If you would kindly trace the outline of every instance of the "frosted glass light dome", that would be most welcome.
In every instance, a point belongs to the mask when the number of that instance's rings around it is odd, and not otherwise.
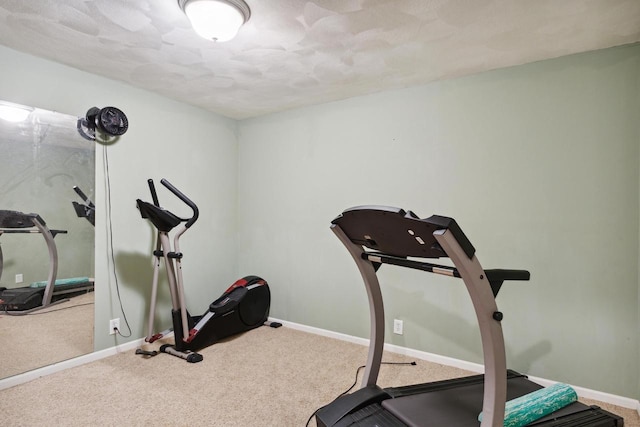
[[[218,42],[224,42],[233,39],[237,34],[241,26],[249,19],[250,13],[249,7],[241,0],[179,0],[180,7],[182,8],[189,19],[195,32],[204,38]]]

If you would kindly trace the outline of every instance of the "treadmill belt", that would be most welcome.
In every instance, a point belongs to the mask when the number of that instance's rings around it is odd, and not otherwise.
[[[388,399],[382,402],[383,407],[407,425],[413,427],[479,427],[478,416],[482,409],[482,403],[484,387],[481,377],[480,382],[459,387],[437,390]],[[533,426],[556,427],[582,426],[601,427],[610,426],[614,427],[623,426],[623,422],[621,418],[595,407],[590,407],[579,402],[575,402],[529,425]],[[508,378],[507,385],[507,401],[542,388],[541,386],[523,377]]]

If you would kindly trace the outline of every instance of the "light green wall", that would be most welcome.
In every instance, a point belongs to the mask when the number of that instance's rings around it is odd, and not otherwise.
[[[635,398],[640,397],[638,247],[640,239],[639,114],[638,84],[640,49],[637,45],[585,54],[237,122],[107,79],[0,47],[0,98],[81,116],[91,106],[114,105],[126,111],[132,127],[120,141],[107,148],[110,168],[115,254],[124,306],[137,338],[142,336],[151,269],[149,254],[154,234],[135,209],[135,198],[147,198],[146,178],[168,177],[200,205],[202,218],[183,244],[189,307],[196,313],[241,274],[262,274],[272,285],[272,316],[359,336],[367,336],[368,316],[360,278],[348,254],[328,229],[330,220],[348,206],[373,203],[403,206],[425,216],[436,213],[455,217],[478,249],[478,257],[486,268],[526,268],[532,272],[532,282],[506,284],[497,300],[506,317],[504,322],[509,366],[531,374]],[[392,343],[478,362],[482,361],[473,314],[462,284],[454,280],[390,268],[381,269],[390,326],[393,316],[405,320],[405,336],[388,336]],[[98,145],[96,187],[99,208],[96,231],[96,349],[103,349],[117,343],[107,332],[108,318],[121,317],[107,255],[103,148]],[[171,209],[179,209],[164,192],[160,198]]]
[[[135,200],[139,198],[150,200],[146,180],[165,177],[191,197],[200,207],[201,219],[182,239],[182,250],[185,254],[184,273],[190,309],[194,312],[204,311],[208,302],[217,297],[236,277],[236,175],[237,155],[236,132],[237,122],[124,84],[0,47],[0,99],[81,116],[91,107],[113,105],[123,110],[129,118],[130,128],[120,140],[106,149],[109,162],[114,250],[121,296],[128,319],[133,329],[132,339],[143,336],[151,274],[150,255],[155,234],[136,209]],[[96,204],[98,208],[96,222],[96,330],[95,349],[104,349],[123,341],[108,335],[108,320],[117,317],[122,318],[107,250],[104,153],[103,146],[96,146]],[[174,201],[169,193],[160,185],[160,202],[180,214],[190,211]],[[161,327],[168,327],[170,323],[168,292],[163,292],[159,311],[163,316]]]
[[[637,87],[640,70],[640,45],[574,56],[276,114],[241,122],[239,156],[245,172],[239,177],[239,264],[241,269],[263,275],[272,284],[272,316],[357,336],[368,336],[368,315],[365,292],[353,261],[329,229],[329,222],[345,208],[363,204],[383,204],[411,209],[421,216],[439,214],[455,217],[477,249],[478,258],[485,268],[518,268],[531,270],[531,282],[506,283],[497,299],[503,313],[509,367],[529,374],[637,399],[639,371],[638,282],[639,179],[638,124],[640,104]],[[394,318],[404,319],[405,335],[387,335],[387,342],[475,362],[482,360],[479,336],[470,302],[461,281],[383,266],[381,272],[389,332]]]

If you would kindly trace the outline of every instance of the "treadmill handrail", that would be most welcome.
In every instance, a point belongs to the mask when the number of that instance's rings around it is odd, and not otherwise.
[[[403,257],[399,257],[372,251],[364,251],[361,255],[363,259],[371,261],[376,267],[376,271],[378,265],[387,264],[409,268],[452,277],[461,278],[459,271],[454,267],[430,263],[418,260],[414,260]],[[531,278],[528,270],[500,269],[485,269],[484,272],[488,280],[495,298],[498,293],[504,281],[527,281]]]
[[[376,252],[371,252],[365,251],[362,255],[363,259],[371,261],[372,263],[387,264],[409,268],[459,278],[461,277],[458,271],[455,267],[441,265],[415,260],[395,256]]]

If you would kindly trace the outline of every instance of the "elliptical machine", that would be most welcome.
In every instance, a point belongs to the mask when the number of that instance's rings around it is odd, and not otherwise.
[[[148,184],[154,204],[137,199],[137,205],[142,217],[150,220],[158,231],[156,247],[153,253],[155,257],[150,308],[148,320],[148,333],[145,341],[151,343],[170,333],[171,329],[158,333],[153,333],[158,281],[161,260],[164,259],[172,302],[172,316],[175,345],[162,345],[159,351],[179,357],[191,363],[200,362],[203,358],[197,351],[215,343],[226,337],[258,327],[267,321],[270,305],[270,293],[267,281],[257,276],[247,276],[233,283],[220,297],[210,304],[206,312],[199,316],[191,316],[186,308],[182,270],[182,259],[184,255],[180,250],[179,239],[198,219],[199,212],[196,204],[165,179],[161,179],[161,184],[192,209],[193,215],[185,220],[160,207],[153,180],[149,179]],[[153,357],[157,352],[138,349],[135,353]],[[171,246],[169,231],[179,226],[173,238],[173,251]]]

